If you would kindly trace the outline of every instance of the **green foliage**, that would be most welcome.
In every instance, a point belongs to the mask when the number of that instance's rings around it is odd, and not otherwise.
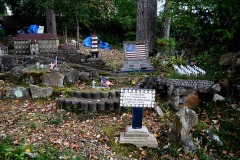
[[[174,39],[172,38],[168,39],[158,39],[157,42],[157,50],[161,52],[165,52],[165,51],[174,49],[176,45],[176,43]]]
[[[172,6],[173,10],[172,15],[172,36],[179,40],[186,40],[194,46],[198,48],[199,51],[203,51],[209,49],[212,45],[218,44],[225,45],[229,47],[234,47],[234,44],[237,44],[236,40],[239,40],[239,32],[238,32],[240,25],[239,23],[240,13],[239,9],[240,5],[238,2],[233,0],[227,1],[218,0],[214,1],[210,0],[202,1],[187,1],[181,0],[179,1],[172,1]]]

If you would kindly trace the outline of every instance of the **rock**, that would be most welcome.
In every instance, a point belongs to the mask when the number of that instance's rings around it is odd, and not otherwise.
[[[21,66],[17,66],[12,69],[12,73],[10,75],[10,80],[11,82],[15,82],[19,81],[20,78],[23,72],[25,72],[27,69],[25,67]]]
[[[2,99],[2,92],[0,90],[0,99]]]
[[[176,141],[178,141],[182,144],[185,151],[186,152],[190,152],[196,150],[197,148],[190,139],[188,134],[197,123],[197,114],[192,110],[185,106],[179,110],[174,117],[172,126],[169,131],[169,137]]]
[[[221,62],[223,66],[228,66],[232,65],[232,64],[234,61],[234,55],[231,53],[227,53],[220,56],[220,64]]]
[[[236,62],[236,66],[240,66],[240,58],[237,58]]]
[[[176,114],[174,118],[173,123],[171,128],[172,132],[176,134],[180,139],[186,135],[190,134],[189,133],[192,129],[197,123],[198,118],[196,113],[192,110],[185,106],[182,107]]]
[[[225,99],[225,98],[218,94],[214,94],[213,99],[214,102],[219,101],[224,101]]]
[[[226,80],[222,81],[221,86],[221,88],[226,89],[228,89],[230,87],[228,79],[224,79]]]
[[[80,82],[81,81],[89,81],[90,79],[89,78],[89,74],[85,72],[81,72],[79,75]]]
[[[25,84],[34,84],[34,80],[32,76],[30,75],[29,77],[26,77],[21,81]]]
[[[205,133],[205,137],[206,135],[210,141],[213,141],[217,143],[218,145],[223,146],[223,144],[218,135],[214,133],[210,130],[208,129],[204,129]]]
[[[2,63],[4,67],[4,71],[11,71],[12,67],[13,68],[15,61],[14,56],[16,55],[5,55],[3,56],[2,57]]]
[[[38,98],[46,98],[52,95],[53,89],[52,87],[42,88],[38,86],[34,85],[30,85],[30,92],[33,99]]]
[[[200,101],[198,95],[198,94],[194,91],[190,93],[186,96],[184,106],[186,106],[190,108],[195,108],[199,105]]]
[[[70,71],[62,73],[65,75],[64,82],[64,84],[73,83],[74,83],[74,84],[78,82],[79,78],[79,74],[78,71],[74,70],[72,70]]]
[[[93,80],[98,79],[100,77],[97,71],[95,70],[91,72],[90,71],[89,78],[91,78]]]
[[[222,87],[218,84],[214,84],[212,87],[213,90],[219,92],[220,92],[221,88]]]
[[[161,109],[157,104],[154,108],[154,109],[160,117],[163,117],[164,115]]]
[[[52,86],[63,87],[63,82],[65,75],[58,72],[53,72],[55,73],[47,73],[42,75],[42,83],[47,86]]]
[[[18,88],[8,89],[6,91],[6,97],[9,98],[24,99],[29,97],[29,88],[21,87],[16,87]]]
[[[181,141],[181,143],[183,147],[183,148],[186,153],[191,152],[197,149],[197,148],[194,144],[192,140],[191,140],[189,136],[185,136]]]

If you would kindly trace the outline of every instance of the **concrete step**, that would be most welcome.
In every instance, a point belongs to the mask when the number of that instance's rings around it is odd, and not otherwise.
[[[71,110],[81,110],[86,113],[89,112],[94,112],[107,111],[118,112],[121,110],[120,103],[120,98],[108,98],[92,99],[82,98],[72,97],[68,98],[64,97],[60,97],[62,98],[59,98],[59,106],[61,106],[64,108],[69,109],[70,106]]]

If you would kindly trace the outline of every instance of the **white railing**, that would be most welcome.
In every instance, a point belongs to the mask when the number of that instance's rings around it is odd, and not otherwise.
[[[194,75],[196,76],[201,75],[205,75],[206,73],[204,70],[199,67],[196,66],[196,65],[192,67],[188,65],[186,67],[182,65],[180,65],[180,67],[176,65],[173,65],[175,71],[179,73],[181,75],[189,75],[187,76]]]

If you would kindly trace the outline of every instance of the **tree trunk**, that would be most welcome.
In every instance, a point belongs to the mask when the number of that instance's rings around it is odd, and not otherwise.
[[[67,26],[65,26],[64,29],[64,33],[65,45],[67,45]]]
[[[169,0],[167,0],[165,1],[164,12],[163,18],[162,20],[161,33],[160,37],[163,38],[169,39],[170,37],[170,26],[171,18],[170,14],[171,10],[169,7]]]
[[[56,19],[55,15],[54,10],[50,10],[46,15],[46,21],[47,33],[51,33],[55,35],[56,36],[57,36],[56,23]]]
[[[78,16],[76,16],[76,46],[78,50],[79,48],[79,25]]]
[[[147,41],[148,44],[149,54],[152,55],[156,52],[157,31],[157,0],[137,0],[137,21],[136,40],[139,41]]]

